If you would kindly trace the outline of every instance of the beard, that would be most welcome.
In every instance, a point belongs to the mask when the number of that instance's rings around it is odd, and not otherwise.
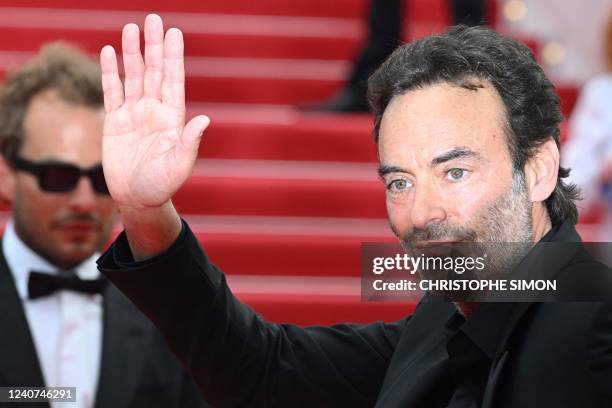
[[[501,278],[509,273],[517,266],[533,245],[533,233],[531,205],[523,172],[514,171],[512,185],[498,197],[490,202],[483,208],[465,225],[454,225],[449,222],[434,223],[424,229],[414,229],[403,234],[391,223],[391,228],[399,240],[405,252],[417,256],[417,249],[414,245],[415,242],[437,241],[454,241],[447,249],[452,257],[463,256],[475,258],[486,254],[485,268],[481,270],[472,270],[463,275],[459,275],[453,271],[430,271],[426,273],[419,271],[421,278],[434,279],[442,278],[481,279]]]

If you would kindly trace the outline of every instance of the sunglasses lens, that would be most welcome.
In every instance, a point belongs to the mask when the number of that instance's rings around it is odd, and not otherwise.
[[[79,169],[73,166],[57,164],[51,164],[47,165],[40,166],[39,179],[40,189],[51,192],[66,192],[72,190],[77,183],[80,177],[80,173]]]
[[[94,189],[97,193],[109,195],[108,187],[107,187],[104,176],[102,167],[101,166],[92,172],[90,178]]]
[[[99,194],[110,195],[104,178],[103,169],[101,164],[87,170],[82,170],[74,165],[65,163],[37,163],[15,156],[12,160],[12,164],[15,168],[32,173],[37,177],[39,186],[43,190],[49,192],[66,193],[72,191],[77,185],[82,175],[88,177],[95,192]]]

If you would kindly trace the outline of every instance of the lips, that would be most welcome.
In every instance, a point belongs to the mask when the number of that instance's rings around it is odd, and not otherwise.
[[[96,224],[91,222],[70,222],[66,223],[63,223],[58,226],[59,229],[64,231],[71,232],[92,232],[98,229],[97,228]]]
[[[441,240],[435,241],[437,240],[432,240],[430,241],[421,241],[415,242],[412,244],[416,247],[422,247],[443,246],[447,246],[455,243],[459,241],[445,240]]]
[[[457,243],[457,241],[421,241],[415,242],[412,245],[418,252],[430,257],[440,257],[447,256],[451,254],[453,250],[453,245]]]

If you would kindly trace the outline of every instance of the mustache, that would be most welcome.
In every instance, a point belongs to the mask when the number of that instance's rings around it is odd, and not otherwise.
[[[469,228],[451,225],[447,223],[440,223],[436,224],[432,224],[424,229],[415,228],[402,234],[393,224],[390,224],[391,229],[397,238],[404,244],[409,244],[416,242],[437,240],[442,240],[465,241],[472,242],[476,240],[478,233],[474,230]]]
[[[95,227],[100,227],[101,223],[100,217],[95,213],[70,213],[70,214],[59,217],[53,222],[54,226],[60,226],[65,224],[76,223],[89,223],[94,224]]]

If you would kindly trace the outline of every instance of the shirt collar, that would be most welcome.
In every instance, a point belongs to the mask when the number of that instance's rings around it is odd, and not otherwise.
[[[515,307],[516,303],[505,303],[501,302],[495,303],[483,303],[477,311],[469,318],[463,322],[460,328],[474,344],[478,347],[492,360],[493,360],[505,329]]]
[[[28,281],[30,272],[34,270],[38,272],[53,274],[57,274],[59,268],[46,260],[30,248],[20,239],[15,230],[14,226],[14,222],[11,218],[7,224],[2,239],[2,250],[8,266],[13,276],[17,290],[21,299],[28,300]],[[94,253],[91,257],[87,259],[73,269],[78,276],[83,279],[95,279],[100,275],[95,261],[100,254]]]
[[[551,229],[541,238],[539,242],[552,242],[559,231],[562,224],[557,224],[559,225],[553,225]]]

